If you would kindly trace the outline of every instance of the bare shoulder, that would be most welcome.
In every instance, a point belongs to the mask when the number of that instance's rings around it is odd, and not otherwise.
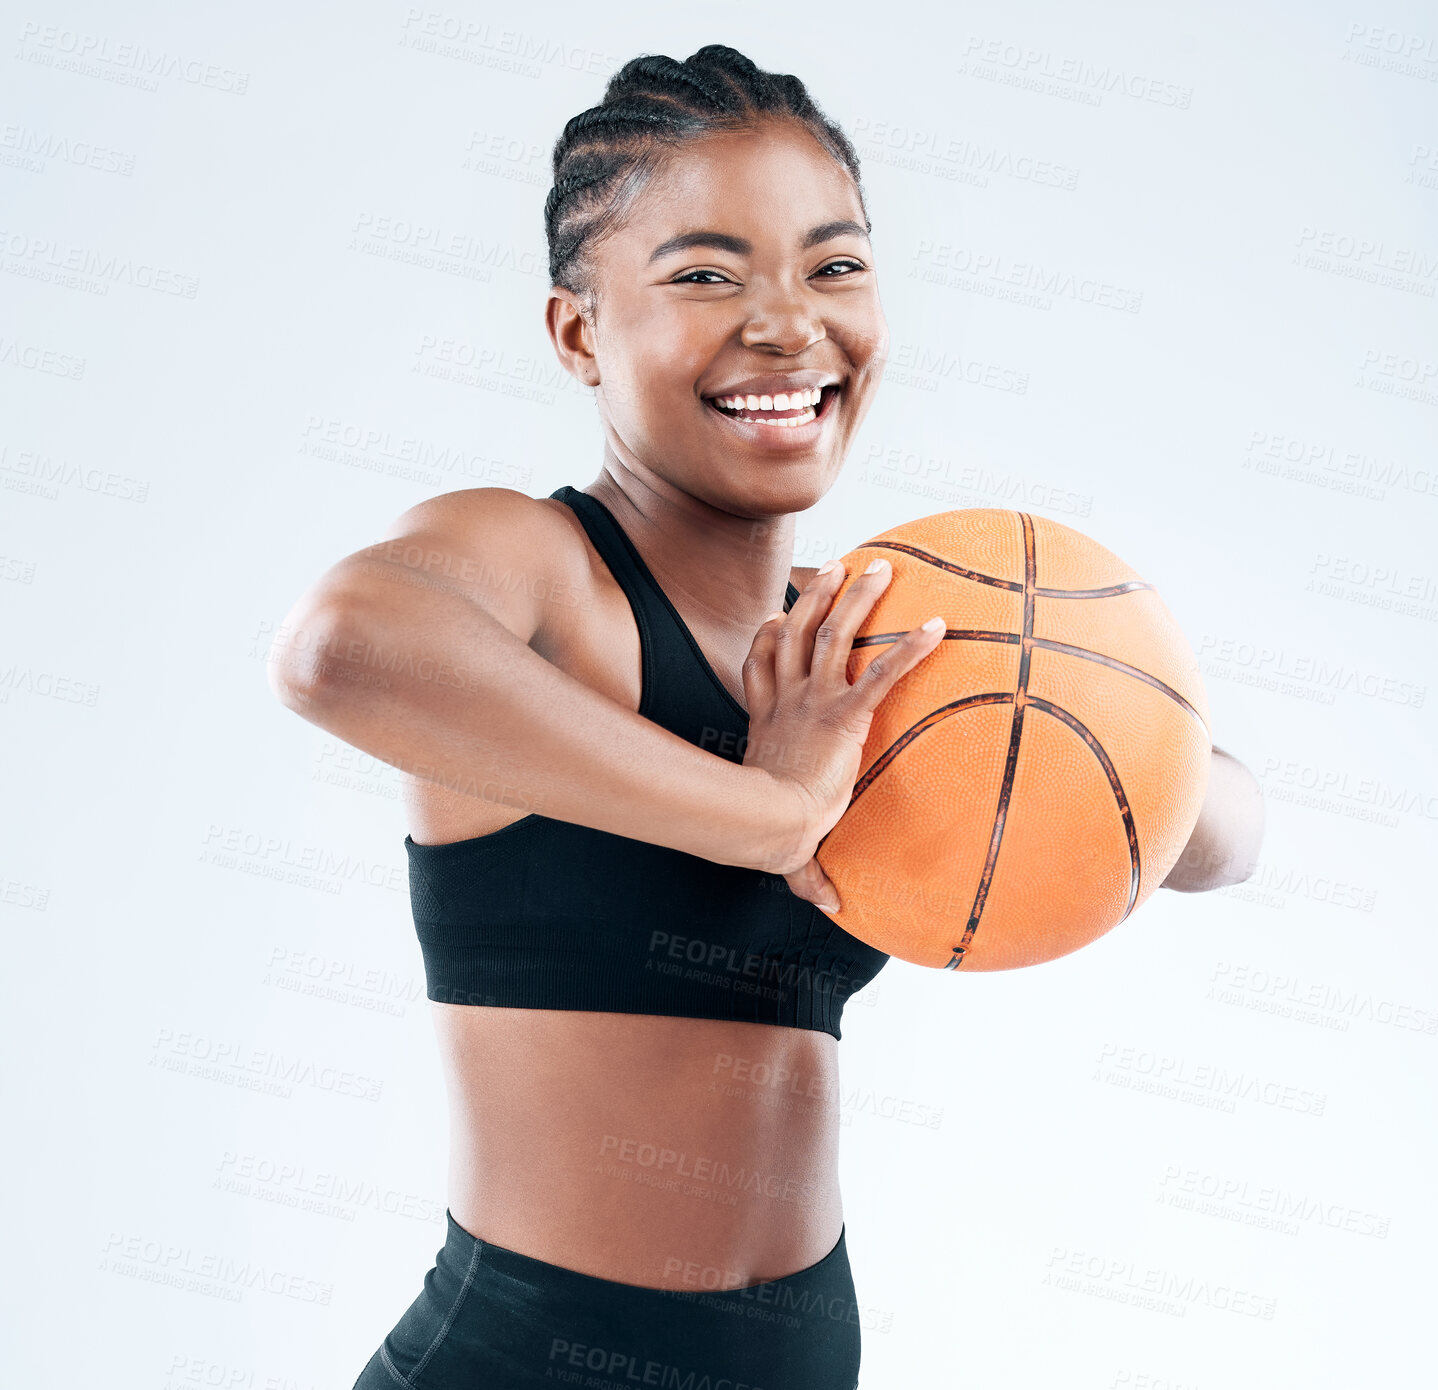
[[[559,502],[504,487],[477,487],[441,494],[415,504],[396,517],[379,541],[361,554],[418,587],[442,587],[475,601],[527,642],[545,626],[553,605],[574,606],[574,592],[589,581],[583,543],[568,519],[573,514]]]
[[[555,519],[548,499],[538,499],[508,487],[475,487],[440,494],[417,503],[398,515],[384,535],[383,541],[406,540],[423,535],[443,537],[457,545],[489,549],[505,543],[506,537],[515,536],[524,544],[547,527],[553,527]]]
[[[802,592],[808,582],[817,571],[817,567],[797,567],[791,567],[791,581],[796,589]]]

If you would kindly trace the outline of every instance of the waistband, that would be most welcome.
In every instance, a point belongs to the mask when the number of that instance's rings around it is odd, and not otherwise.
[[[781,1290],[789,1293],[806,1288],[822,1289],[835,1280],[849,1278],[844,1224],[831,1251],[814,1264],[780,1278],[728,1289],[671,1289],[629,1284],[565,1268],[485,1241],[462,1228],[447,1207],[445,1252],[461,1269],[469,1265],[478,1247],[479,1265],[530,1285],[566,1289],[592,1297],[606,1292],[630,1297],[652,1295],[657,1299],[699,1303],[712,1308],[716,1300],[741,1305],[771,1301]]]

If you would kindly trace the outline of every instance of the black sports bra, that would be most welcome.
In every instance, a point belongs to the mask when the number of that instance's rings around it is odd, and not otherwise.
[[[405,835],[413,916],[424,960],[428,999],[444,1003],[645,1014],[748,1021],[823,1031],[839,1039],[843,1003],[877,975],[889,956],[851,936],[813,905],[795,896],[782,876],[718,863],[680,851],[533,813],[488,834],[446,844],[420,845]],[[638,714],[720,757],[742,763],[748,714],[720,682],[691,633],[612,514],[599,500],[566,485],[549,495],[571,507],[631,604],[640,636],[642,688]],[[789,584],[786,611],[799,595]]]

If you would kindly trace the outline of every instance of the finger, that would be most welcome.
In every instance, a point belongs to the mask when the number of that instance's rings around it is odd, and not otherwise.
[[[847,681],[847,666],[857,631],[891,581],[893,573],[889,560],[876,556],[836,601],[821,623],[815,625],[809,673],[836,682]]]
[[[837,892],[815,857],[799,869],[784,876],[792,891],[801,899],[812,902],[822,910],[832,912],[839,910],[840,902]]]
[[[871,661],[851,686],[852,697],[861,708],[873,710],[888,693],[897,681],[942,644],[946,629],[945,619],[936,615],[919,626],[906,632]]]
[[[832,568],[819,571],[810,577],[786,617],[783,634],[777,640],[775,663],[776,675],[780,682],[786,684],[801,680],[809,674],[813,632],[828,611],[835,592],[846,576],[842,562],[832,561]]]
[[[774,703],[776,688],[774,667],[775,635],[785,616],[781,611],[768,616],[757,631],[748,656],[741,668],[741,679],[751,720],[767,713]]]

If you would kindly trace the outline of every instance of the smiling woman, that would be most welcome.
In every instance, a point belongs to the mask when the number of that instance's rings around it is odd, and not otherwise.
[[[306,653],[274,652],[268,670],[290,709],[406,773],[411,899],[452,1107],[447,1239],[418,1296],[362,1372],[357,1387],[540,1386],[602,1370],[607,1382],[853,1390],[859,1373],[860,1325],[838,1186],[838,1043],[843,1006],[888,960],[824,915],[839,905],[813,851],[847,806],[873,708],[940,640],[941,619],[907,633],[851,684],[846,670],[853,636],[890,579],[882,564],[838,594],[842,565],[815,575],[793,568],[794,519],[831,489],[880,381],[887,339],[854,150],[792,76],[763,72],[735,49],[710,44],[682,63],[655,54],[633,59],[610,80],[602,104],[570,120],[554,149],[554,187],[544,206],[552,279],[545,320],[559,361],[594,393],[605,446],[599,478],[537,499],[499,487],[447,493],[408,510],[381,543],[338,563],[303,599],[282,630],[324,634]],[[352,678],[345,652],[393,652],[381,684]],[[443,560],[443,586],[414,572],[409,556]],[[464,687],[421,674],[464,669]]]
[[[432,497],[400,516],[382,541],[332,566],[278,629],[308,636],[304,649],[274,649],[265,669],[288,708],[405,773],[411,899],[451,1106],[447,1239],[419,1294],[360,1374],[356,1390],[551,1386],[554,1382],[855,1390],[861,1327],[838,1184],[838,1044],[844,1005],[889,959],[826,916],[842,907],[814,852],[848,807],[875,708],[945,636],[941,615],[899,636],[849,681],[852,643],[892,576],[882,559],[849,582],[841,561],[813,573],[792,566],[795,519],[833,488],[882,377],[888,339],[854,150],[792,76],[764,73],[735,49],[711,44],[684,61],[644,55],[615,73],[600,105],[570,120],[554,149],[554,187],[544,207],[553,281],[544,314],[558,360],[593,391],[604,444],[599,477],[539,499],[498,487]],[[1184,889],[1240,877],[1230,812],[1216,813]]]
[[[880,380],[888,344],[856,155],[842,131],[818,111],[796,78],[760,73],[732,50],[711,45],[683,64],[656,57],[637,60],[639,82],[611,90],[605,105],[571,119],[555,149],[555,186],[546,205],[554,289],[548,305],[548,329],[562,360],[579,379],[595,387],[609,447],[605,471],[665,503],[675,491],[733,516],[791,516],[812,506],[831,488]],[[600,483],[595,493],[617,502],[621,521],[631,520],[624,497]],[[703,607],[731,588],[728,575],[709,592],[695,594]],[[821,389],[813,414],[792,396]],[[766,610],[756,602],[734,616],[758,620]],[[647,460],[663,459],[662,477]]]

